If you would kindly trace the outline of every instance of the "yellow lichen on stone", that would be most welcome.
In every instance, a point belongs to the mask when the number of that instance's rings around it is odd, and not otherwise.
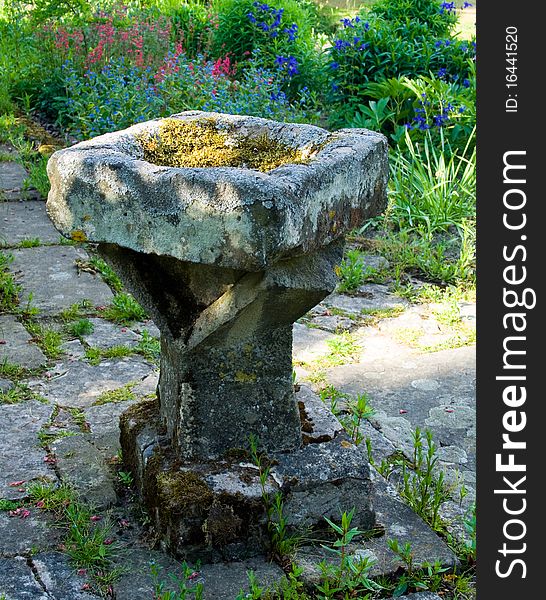
[[[254,169],[265,172],[286,164],[306,164],[310,161],[300,150],[292,148],[263,134],[258,137],[242,137],[226,130],[218,129],[215,119],[202,119],[188,122],[177,119],[165,119],[161,124],[157,134],[142,135],[138,139],[144,151],[144,160],[157,165],[175,167],[234,167]]]
[[[81,230],[75,230],[71,232],[71,239],[74,241],[79,242],[83,242],[87,241],[87,237],[85,233]]]
[[[254,383],[257,379],[257,378],[256,374],[251,373],[247,373],[240,371],[236,373],[234,378],[236,382],[241,383]]]

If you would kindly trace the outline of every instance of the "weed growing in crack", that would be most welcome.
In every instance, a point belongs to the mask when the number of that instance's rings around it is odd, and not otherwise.
[[[81,318],[77,320],[70,323],[66,325],[66,331],[72,336],[80,338],[83,336],[92,334],[94,330],[94,325],[89,319],[85,318]]]
[[[279,491],[274,495],[272,501],[267,490],[267,483],[270,473],[270,468],[267,457],[263,453],[259,451],[259,446],[258,439],[252,433],[249,437],[250,455],[253,462],[258,467],[262,500],[267,514],[267,525],[271,541],[272,553],[281,561],[285,561],[303,541],[303,536],[300,534],[295,534],[288,531],[287,523],[283,513],[283,502],[282,495]]]
[[[13,277],[8,271],[8,266],[13,260],[13,255],[0,252],[0,313],[12,311],[16,310],[19,302],[19,295],[21,288],[15,281]]]
[[[24,324],[27,330],[32,336],[33,340],[40,348],[47,358],[53,359],[57,359],[61,357],[63,353],[61,346],[63,342],[62,334],[35,321],[28,319],[26,319]]]
[[[415,568],[415,561],[410,542],[401,545],[399,541],[394,539],[389,539],[387,542],[390,549],[404,564],[405,568],[405,572],[401,574],[392,593],[393,597],[398,597],[410,592],[427,591],[436,592],[440,590],[443,584],[443,579],[444,575],[449,569],[442,566],[439,561],[432,563],[425,562],[421,564],[420,568]]]
[[[154,587],[154,600],[203,600],[204,587],[202,582],[195,581],[199,575],[199,565],[196,565],[195,570],[189,567],[186,562],[182,562],[182,572],[181,577],[170,575],[170,585],[165,581],[160,578],[162,568],[156,563],[152,563],[150,568]],[[167,587],[175,587],[177,591],[173,591]]]
[[[104,311],[103,316],[108,319],[119,324],[129,325],[137,321],[141,321],[147,318],[146,312],[130,294],[121,292],[115,295],[112,305]]]
[[[441,504],[450,498],[450,494],[446,487],[442,470],[436,477],[434,473],[438,458],[436,454],[437,450],[430,431],[425,431],[426,449],[424,446],[421,432],[418,427],[413,434],[413,451],[412,468],[410,469],[406,462],[402,462],[402,479],[400,487],[401,495],[412,509],[425,520],[434,530],[442,526],[438,512]]]
[[[333,563],[322,561],[319,565],[321,572],[321,581],[316,586],[317,591],[321,592],[321,598],[330,599],[341,597],[348,598],[357,597],[363,600],[370,598],[370,593],[381,591],[381,586],[372,580],[368,575],[374,562],[368,557],[356,557],[347,550],[354,538],[364,533],[357,528],[351,526],[355,511],[354,507],[351,511],[342,513],[339,525],[325,517],[328,524],[337,537],[331,546],[321,545],[338,559]]]

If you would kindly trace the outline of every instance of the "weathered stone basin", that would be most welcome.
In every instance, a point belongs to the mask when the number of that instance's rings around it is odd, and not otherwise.
[[[241,500],[241,484],[256,476],[255,472],[245,474],[227,458],[248,447],[249,434],[255,435],[268,453],[292,457],[279,460],[293,486],[296,471],[314,454],[302,447],[300,415],[294,397],[292,377],[292,324],[333,290],[336,283],[334,269],[341,259],[344,234],[385,209],[387,174],[387,143],[382,135],[356,128],[332,133],[310,125],[288,124],[250,117],[188,111],[172,118],[219,132],[227,150],[244,146],[247,157],[271,145],[286,150],[291,162],[264,172],[247,166],[165,167],[145,160],[148,142],[161,145],[166,120],[149,121],[119,132],[104,135],[55,153],[47,164],[51,187],[46,210],[63,236],[99,243],[99,251],[115,268],[131,292],[146,307],[161,330],[161,363],[158,403],[127,414],[122,421],[122,445],[142,493],[176,550],[195,541],[199,527],[209,532],[202,541],[213,545],[211,513],[232,516],[239,529],[235,539],[250,535],[239,522],[256,510]],[[170,469],[187,484],[190,471],[194,495],[206,499],[206,506],[192,505],[198,529],[158,516],[162,509],[172,512],[172,501],[161,490],[185,487],[162,476]],[[367,497],[369,485],[366,461],[361,453],[338,461],[363,486],[356,488],[369,526],[374,519]],[[331,464],[323,478],[313,473],[315,495],[320,485],[343,480],[332,456],[344,451],[338,441],[324,452]],[[322,514],[338,516],[346,489],[336,483],[339,493],[329,492]],[[306,519],[304,486],[292,497],[301,519]],[[272,485],[284,491],[282,467]],[[196,484],[195,476],[210,490],[211,496]],[[229,504],[227,486],[238,500]]]

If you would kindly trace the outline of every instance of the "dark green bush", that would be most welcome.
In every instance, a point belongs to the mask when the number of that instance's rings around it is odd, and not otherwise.
[[[446,3],[439,0],[379,0],[370,10],[369,15],[373,17],[378,17],[387,21],[410,24],[415,23],[420,25],[424,25],[433,36],[442,37],[448,36],[457,21],[456,17],[455,10],[444,7]]]

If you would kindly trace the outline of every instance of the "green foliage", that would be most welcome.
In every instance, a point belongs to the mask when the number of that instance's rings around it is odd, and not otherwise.
[[[102,259],[94,255],[89,261],[89,266],[100,274],[105,282],[116,292],[121,292],[123,288],[122,283],[115,271]]]
[[[198,573],[199,565],[197,565],[195,571],[184,561],[181,566],[182,571],[181,576],[169,575],[170,583],[160,578],[162,568],[157,563],[153,562],[150,567],[154,586],[154,600],[202,600],[204,596],[204,588],[202,582],[191,583],[195,574]],[[174,587],[176,591],[171,590]]]
[[[413,433],[413,456],[410,469],[406,462],[402,462],[402,481],[400,487],[400,494],[414,511],[419,515],[433,528],[440,528],[442,524],[438,512],[441,505],[450,498],[450,493],[445,484],[443,470],[436,475],[437,455],[437,448],[433,440],[431,432],[427,430],[425,434],[426,449],[423,443],[423,439],[419,427]]]
[[[326,344],[329,348],[329,353],[324,359],[325,363],[331,366],[335,366],[344,364],[355,361],[361,350],[361,348],[353,334],[344,331],[343,333],[336,335],[331,339],[327,340]]]
[[[94,325],[89,319],[85,318],[81,318],[77,320],[67,324],[66,328],[69,334],[76,337],[80,337],[92,334],[94,330]]]
[[[229,55],[235,61],[243,61],[254,55],[260,64],[268,68],[280,67],[277,57],[293,57],[297,63],[297,73],[286,72],[285,85],[294,89],[305,87],[319,88],[323,80],[320,59],[315,50],[316,43],[312,27],[315,11],[310,8],[310,3],[293,0],[276,0],[269,5],[261,3],[256,7],[253,0],[215,0],[212,5],[218,15],[218,28],[215,32],[212,47],[214,57]],[[295,26],[292,34],[286,32]],[[267,11],[260,8],[267,7]],[[282,11],[280,15],[275,11]],[[237,30],[237,35],[232,34]]]
[[[13,255],[4,253],[0,251],[0,313],[10,311],[14,311],[17,307],[19,300],[20,286],[17,284],[8,270],[8,266],[13,260]]]
[[[14,501],[5,499],[0,499],[0,511],[8,511],[15,510],[21,506],[22,506],[22,503],[18,501]]]
[[[426,26],[431,33],[437,36],[447,36],[453,28],[457,20],[455,13],[451,11],[442,9],[440,0],[379,0],[373,4],[369,12],[370,16],[379,17],[387,21],[392,21],[408,23],[411,22]]]
[[[117,403],[135,400],[136,398],[132,390],[136,383],[130,383],[116,389],[103,392],[97,399],[94,403],[94,405],[102,405],[110,403]]]
[[[115,295],[112,305],[105,310],[103,314],[105,318],[120,324],[129,325],[137,321],[145,320],[147,316],[144,310],[130,294],[126,293],[119,293]]]
[[[59,332],[38,322],[30,320],[25,320],[25,324],[26,328],[33,337],[33,341],[38,345],[43,352],[48,358],[55,359],[59,358],[63,353],[61,346],[63,342],[63,337]]]
[[[404,563],[406,570],[401,575],[396,584],[393,594],[394,598],[399,597],[410,592],[426,591],[437,592],[440,588],[443,582],[443,574],[449,570],[442,566],[439,560],[434,563],[424,562],[419,569],[415,568],[413,552],[409,541],[402,545],[395,539],[389,539],[387,542],[389,547],[399,558]]]
[[[320,598],[324,600],[328,599],[357,597],[366,600],[372,597],[372,593],[380,590],[381,586],[372,580],[368,575],[374,562],[368,557],[356,557],[347,550],[353,539],[364,533],[355,527],[350,527],[354,516],[354,507],[349,513],[343,512],[341,516],[341,521],[339,525],[325,517],[326,521],[337,537],[332,546],[322,546],[336,557],[336,562],[324,561],[319,564],[321,571],[321,581],[316,586],[316,590],[322,594]]]
[[[429,241],[433,234],[446,231],[451,227],[456,227],[475,217],[476,203],[476,149],[470,149],[468,143],[462,152],[453,151],[441,132],[439,146],[434,144],[428,131],[422,144],[414,143],[406,131],[406,141],[407,153],[400,150],[393,152],[391,156],[391,173],[389,190],[390,196],[389,217],[401,229],[421,232]]]

